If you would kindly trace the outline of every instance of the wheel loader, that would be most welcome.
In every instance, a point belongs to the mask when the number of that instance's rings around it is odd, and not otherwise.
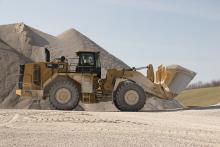
[[[194,77],[196,73],[178,65],[165,66],[161,65],[155,73],[152,65],[151,64],[145,67],[138,68],[118,69],[107,69],[106,74],[103,75],[101,65],[100,56],[100,52],[93,52],[81,51],[76,53],[77,58],[71,58],[77,62],[71,61],[63,56],[52,61],[50,61],[50,55],[46,55],[46,62],[31,63],[20,66],[20,73],[18,87],[16,94],[22,97],[29,98],[35,101],[39,101],[43,99],[49,99],[50,104],[56,109],[61,110],[72,110],[77,107],[80,101],[83,103],[97,103],[107,101],[112,101],[117,108],[121,111],[140,111],[144,106],[147,98],[154,96],[163,99],[173,99],[182,91],[186,88],[189,83]],[[145,68],[147,69],[147,76],[138,71]],[[107,94],[110,97],[106,97]]]

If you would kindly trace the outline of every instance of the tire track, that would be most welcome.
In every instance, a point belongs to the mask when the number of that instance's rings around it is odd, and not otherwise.
[[[20,115],[19,114],[15,114],[8,122],[1,124],[0,123],[0,127],[4,127],[9,128],[13,127],[13,124],[18,120]]]
[[[39,112],[21,112],[23,113],[16,114],[9,120],[5,123],[1,125],[0,126],[6,126],[7,123],[9,125],[16,121],[18,122],[25,123],[53,123],[51,122],[58,123],[74,123],[81,124],[79,123],[86,124],[104,123],[111,124],[121,124],[125,126],[127,125],[138,126],[145,126],[150,124],[127,120],[117,119],[108,119],[102,118],[92,115],[93,114],[82,112],[84,113],[77,113],[73,115],[73,113],[68,113],[70,112],[64,113],[66,112],[57,113],[51,112],[47,113]],[[3,115],[7,115],[5,114],[0,114]],[[66,113],[65,114],[65,115],[62,114]],[[3,120],[4,122],[4,117]],[[19,121],[18,119],[19,117]]]

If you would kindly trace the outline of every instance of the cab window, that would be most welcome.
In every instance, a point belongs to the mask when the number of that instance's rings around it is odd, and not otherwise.
[[[94,66],[95,62],[93,54],[83,54],[81,58],[81,62],[80,60],[81,64],[80,62],[81,65],[90,66]]]

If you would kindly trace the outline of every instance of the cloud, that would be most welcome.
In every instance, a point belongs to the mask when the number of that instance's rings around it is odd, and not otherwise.
[[[218,21],[220,20],[220,11],[219,6],[220,8],[220,3],[219,1],[211,0],[213,1],[203,0],[168,0],[164,1],[160,0],[96,0],[97,2],[115,6],[124,7],[136,8],[153,11],[164,13],[173,13],[175,14],[188,16],[202,18],[202,19],[206,19]]]
[[[209,2],[208,1],[204,1],[186,0],[183,1],[179,0],[178,2],[176,1],[171,2],[173,3],[166,1],[168,2],[154,1],[142,0],[144,7],[155,11],[165,12],[178,14],[183,15],[185,15],[195,17],[199,17],[205,19],[216,20],[220,20],[220,14],[219,7],[216,7],[214,3],[209,4]]]

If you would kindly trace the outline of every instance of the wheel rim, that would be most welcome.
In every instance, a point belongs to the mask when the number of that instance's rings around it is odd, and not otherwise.
[[[138,93],[134,90],[130,90],[125,93],[124,98],[127,104],[132,105],[134,105],[138,103],[139,99],[139,97]]]
[[[58,90],[57,91],[55,95],[56,100],[61,103],[67,103],[71,98],[71,93],[68,89],[64,88],[62,88]]]

